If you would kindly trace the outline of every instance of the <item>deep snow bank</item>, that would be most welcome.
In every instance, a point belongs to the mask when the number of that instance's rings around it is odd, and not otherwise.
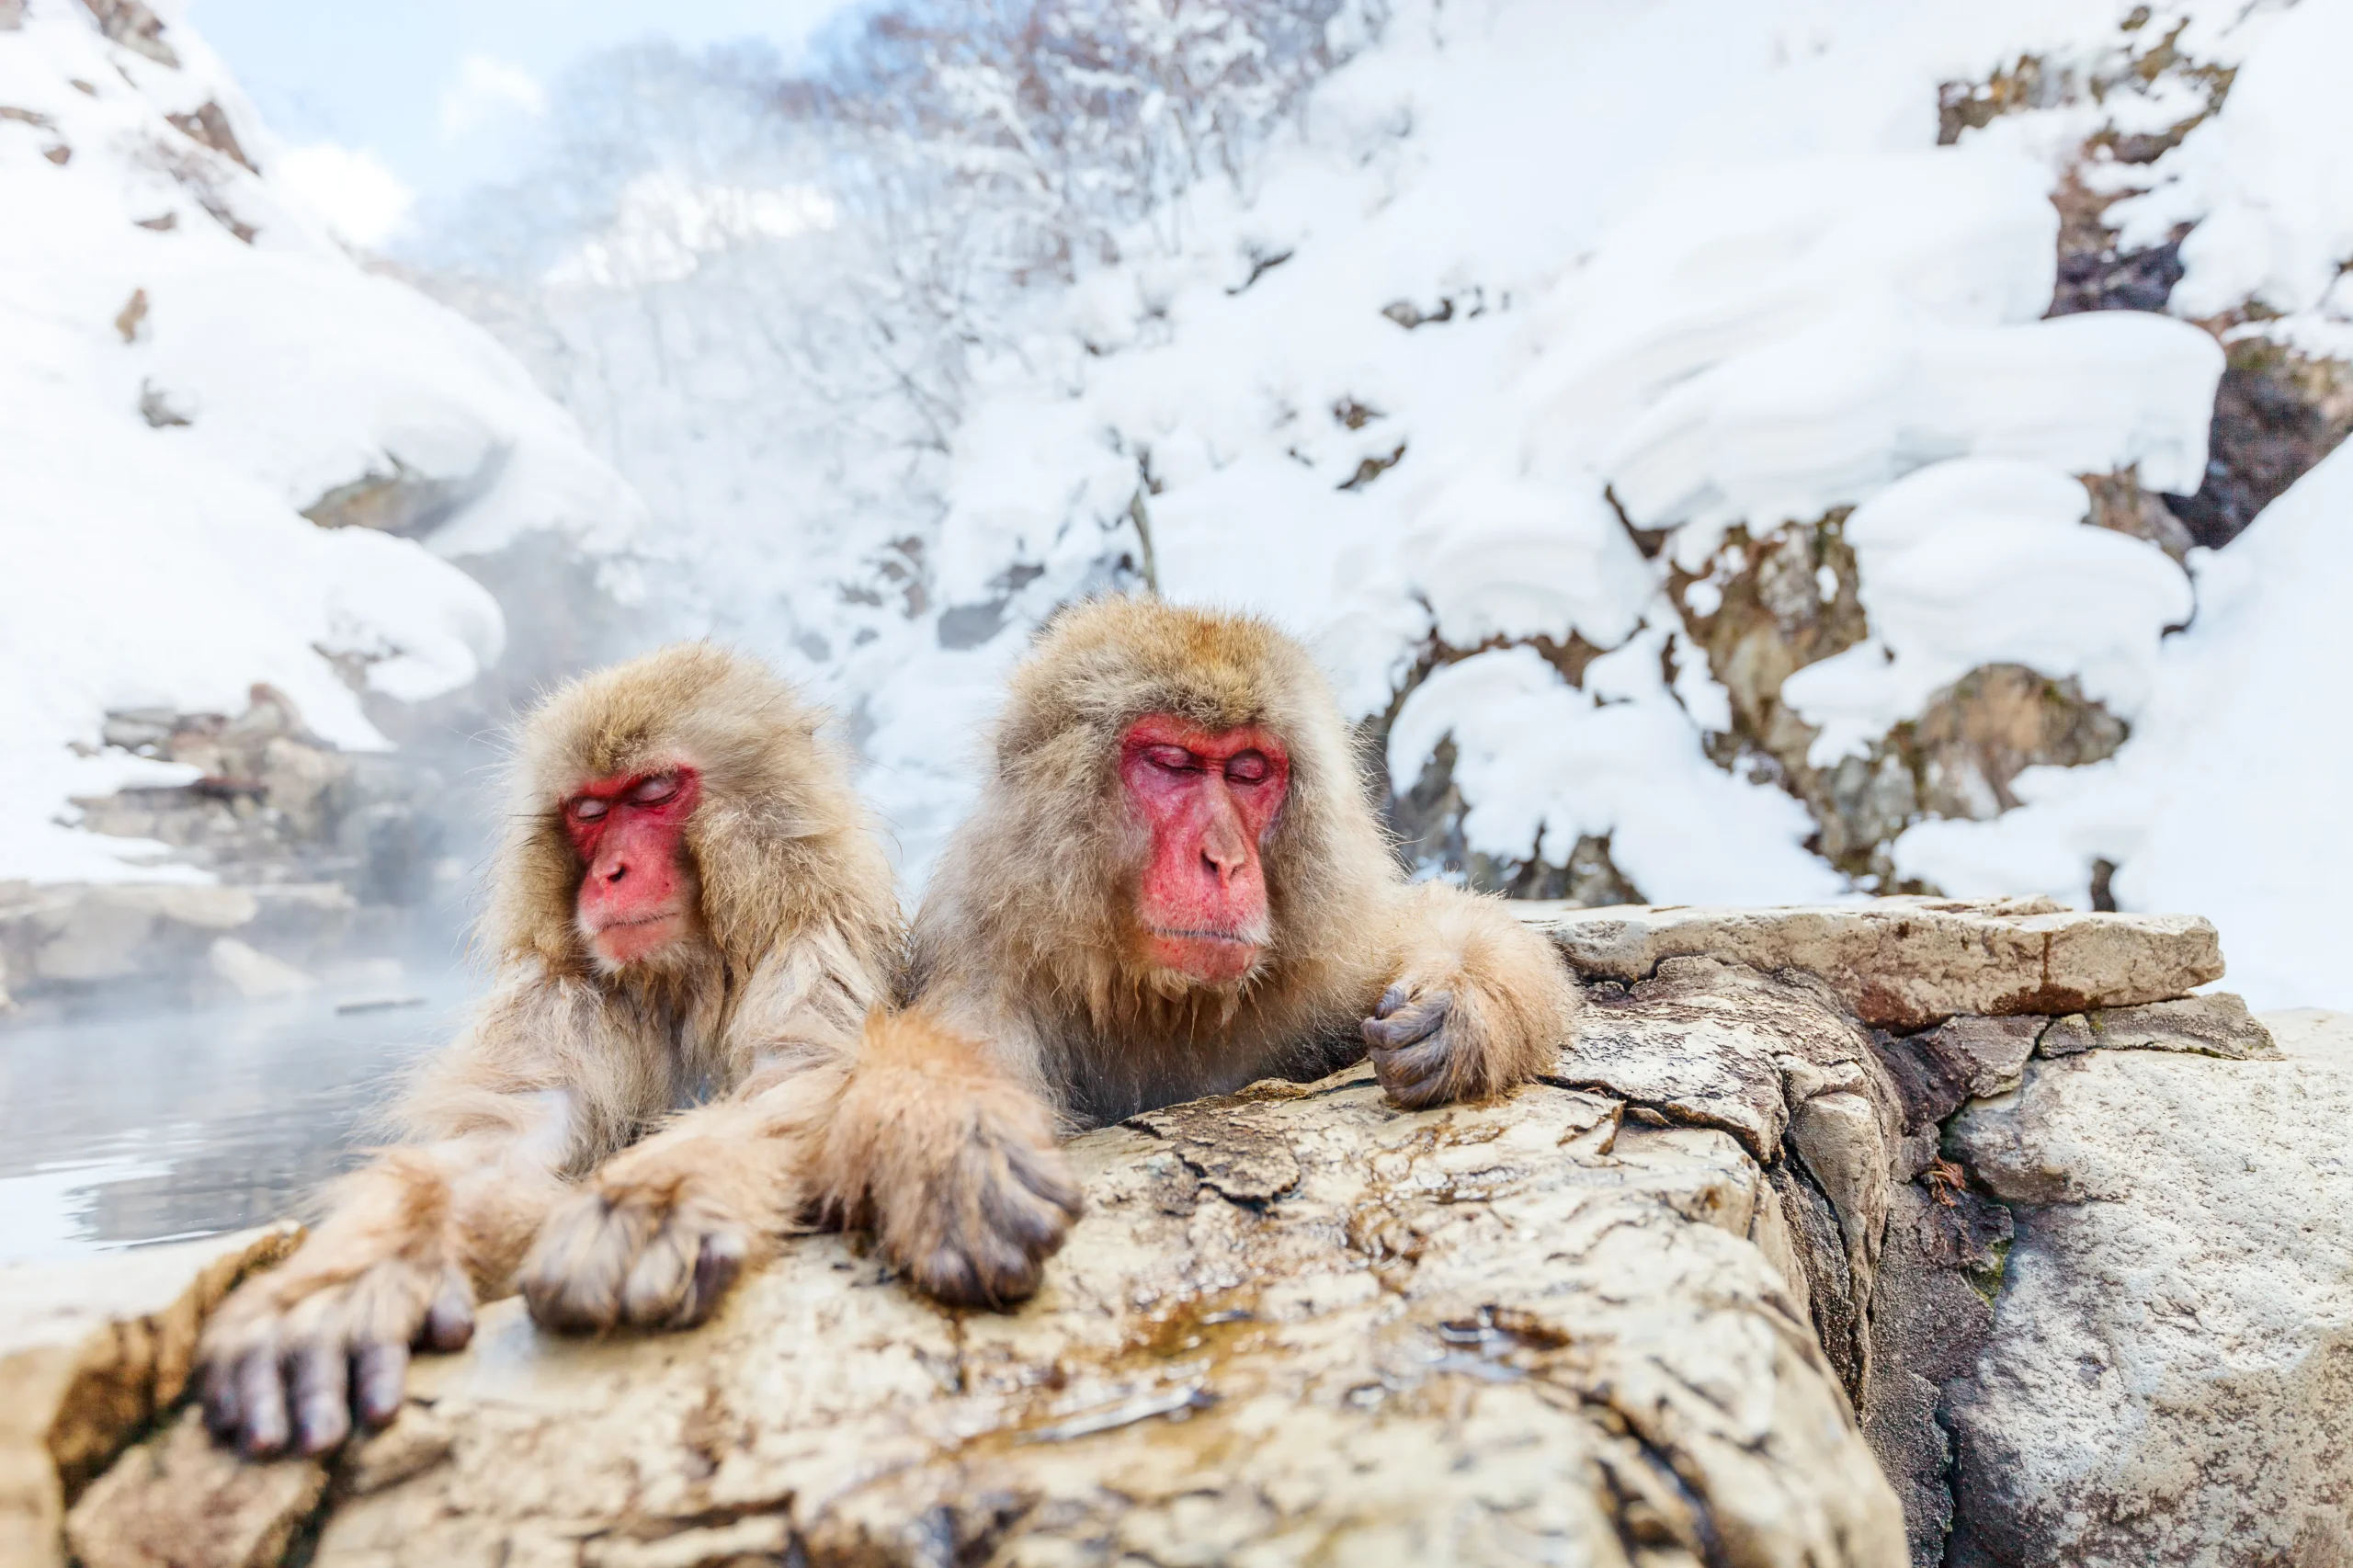
[[[240,713],[254,682],[290,695],[312,730],[344,748],[381,748],[358,691],[413,701],[463,685],[500,654],[505,633],[496,602],[434,551],[488,550],[527,529],[557,528],[617,549],[641,510],[627,483],[583,447],[572,422],[486,333],[344,252],[313,213],[268,178],[278,150],[219,62],[167,5],[159,14],[117,0],[99,17],[75,0],[31,0],[15,28],[0,14],[0,880],[106,880],[190,874],[138,864],[161,848],[73,830],[69,797],[103,794],[129,782],[183,782],[191,773],[101,746],[102,720],[114,709]],[[347,521],[354,501],[374,503],[373,521],[433,532],[434,549],[376,526],[324,527],[302,513]]]

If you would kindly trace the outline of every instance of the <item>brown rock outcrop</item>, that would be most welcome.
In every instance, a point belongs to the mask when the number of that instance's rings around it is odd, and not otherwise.
[[[65,1505],[134,1437],[185,1392],[199,1329],[209,1313],[244,1274],[286,1256],[301,1235],[300,1227],[288,1224],[179,1246],[152,1248],[68,1266],[20,1266],[0,1270],[0,1568],[45,1568],[64,1562],[56,1543]]]
[[[345,1458],[314,1551],[317,1564],[603,1563],[1062,1562],[1210,1562],[1894,1563],[1902,1558],[1901,1517],[1788,1284],[1750,1237],[1777,1201],[1768,1172],[1725,1131],[1627,1121],[1618,1099],[1541,1083],[1493,1105],[1402,1114],[1362,1068],[1312,1085],[1275,1085],[1156,1114],[1076,1141],[1090,1210],[1037,1300],[1013,1314],[960,1314],[924,1301],[839,1236],[803,1239],[699,1335],[587,1344],[546,1338],[510,1302],[491,1311],[468,1353],[423,1365],[401,1422]],[[201,1520],[227,1508],[218,1456],[175,1431],[123,1463],[75,1517],[77,1543],[199,1537]],[[210,1562],[243,1564],[249,1528]]]

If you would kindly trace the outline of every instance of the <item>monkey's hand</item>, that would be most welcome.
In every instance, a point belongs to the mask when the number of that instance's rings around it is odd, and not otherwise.
[[[372,1429],[388,1424],[399,1411],[411,1349],[454,1351],[468,1344],[474,1328],[474,1294],[446,1218],[446,1184],[419,1163],[393,1163],[357,1174],[347,1201],[283,1267],[244,1282],[214,1315],[199,1346],[199,1378],[208,1426],[256,1460],[291,1450],[312,1456],[336,1448],[358,1424]]]
[[[705,1322],[756,1254],[765,1250],[777,1221],[778,1194],[760,1192],[768,1151],[754,1143],[705,1136],[652,1140],[613,1159],[549,1213],[521,1267],[518,1282],[533,1319],[544,1328],[567,1333],[597,1333],[619,1327],[684,1330]]]
[[[951,1305],[1003,1307],[1029,1297],[1081,1211],[1080,1191],[1055,1138],[1052,1117],[1034,1094],[996,1069],[972,1043],[920,1015],[870,1018],[853,1070],[827,1133],[822,1169],[829,1205],[850,1221],[871,1220],[885,1255],[924,1291]]]
[[[1461,996],[1451,983],[1415,985],[1401,981],[1386,990],[1360,1028],[1377,1076],[1391,1099],[1403,1108],[1415,1109],[1467,1097],[1463,1085],[1476,1078],[1476,1064],[1483,1052],[1484,1022],[1475,996]]]
[[[1542,1072],[1570,1038],[1581,997],[1561,960],[1543,937],[1521,925],[1500,903],[1448,887],[1426,885],[1414,889],[1408,905],[1407,960],[1360,1027],[1377,1076],[1393,1103],[1409,1109],[1495,1095]]]

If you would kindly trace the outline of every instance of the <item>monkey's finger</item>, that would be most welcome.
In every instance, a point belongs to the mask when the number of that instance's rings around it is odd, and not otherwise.
[[[1018,1302],[1034,1294],[1042,1274],[1042,1259],[1002,1234],[987,1234],[978,1239],[977,1270],[985,1304],[994,1309],[1002,1309]]]
[[[534,1321],[546,1329],[566,1333],[594,1333],[611,1328],[619,1319],[628,1270],[655,1223],[642,1204],[618,1203],[595,1193],[584,1195],[547,1221],[523,1270],[520,1286]]]
[[[1373,1008],[1373,1017],[1385,1018],[1404,1004],[1411,995],[1411,988],[1403,983],[1392,984],[1386,989]]]
[[[1054,1150],[1036,1151],[1016,1144],[1003,1149],[1004,1165],[978,1186],[979,1225],[1021,1255],[1017,1274],[1034,1283],[1041,1261],[1060,1248],[1080,1210],[1080,1196]]]
[[[295,1443],[301,1454],[316,1455],[334,1449],[348,1436],[351,1425],[347,1352],[342,1345],[314,1340],[300,1346],[289,1358],[288,1369],[292,1389]]]
[[[462,1273],[453,1267],[446,1271],[440,1289],[426,1314],[416,1341],[421,1347],[446,1353],[462,1349],[471,1340],[474,1328],[474,1310],[471,1290]]]
[[[990,1183],[978,1196],[982,1233],[999,1245],[1019,1255],[1024,1260],[1040,1257],[1057,1248],[1068,1228],[1068,1221],[1061,1210],[1032,1197],[1024,1187],[1008,1179]]]
[[[370,1428],[380,1428],[389,1424],[398,1414],[403,1401],[410,1349],[404,1343],[381,1341],[363,1345],[352,1357],[353,1401],[360,1421]]]
[[[619,1301],[620,1320],[640,1327],[666,1326],[690,1304],[699,1237],[676,1221],[651,1237],[639,1252],[623,1278]]]
[[[1051,1147],[1041,1150],[1017,1142],[1009,1144],[1006,1151],[1008,1167],[1023,1187],[1044,1202],[1063,1210],[1065,1220],[1063,1229],[1083,1211],[1083,1197],[1059,1150]],[[1059,1244],[1059,1231],[1054,1240]]]
[[[235,1395],[234,1362],[227,1358],[215,1357],[204,1362],[200,1381],[201,1403],[207,1429],[218,1440],[225,1442],[234,1440],[239,1424],[238,1406]]]
[[[742,1273],[749,1250],[743,1237],[732,1232],[718,1232],[706,1234],[699,1244],[688,1293],[672,1319],[676,1327],[689,1328],[707,1321]]]
[[[912,1270],[916,1285],[926,1293],[950,1306],[979,1307],[994,1304],[983,1288],[975,1264],[963,1249],[950,1242],[942,1242],[915,1265]]]
[[[1375,1045],[1368,1053],[1384,1091],[1392,1103],[1404,1109],[1421,1109],[1449,1097],[1449,1082],[1458,1042],[1451,1026],[1438,1029],[1407,1045],[1392,1048]]]
[[[1374,1046],[1369,1053],[1378,1074],[1385,1084],[1415,1083],[1438,1070],[1445,1061],[1446,1048],[1443,1037],[1426,1037],[1410,1044],[1397,1047]]]
[[[1368,1047],[1393,1050],[1411,1045],[1430,1036],[1441,1028],[1450,1012],[1453,1000],[1451,993],[1440,992],[1427,994],[1410,1006],[1399,1008],[1387,1017],[1364,1019],[1361,1033]]]
[[[273,1348],[265,1345],[245,1352],[234,1372],[236,1411],[241,1418],[242,1449],[250,1458],[267,1458],[284,1450],[290,1435],[284,1387],[278,1356]]]

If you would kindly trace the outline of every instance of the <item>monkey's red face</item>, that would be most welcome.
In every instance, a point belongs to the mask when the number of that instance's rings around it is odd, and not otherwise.
[[[608,966],[619,967],[651,958],[692,930],[697,892],[695,877],[683,832],[698,804],[701,789],[699,772],[690,767],[678,767],[588,781],[565,801],[562,812],[566,832],[586,869],[577,892],[577,923],[595,954]]]
[[[1209,984],[1232,984],[1251,973],[1272,937],[1261,848],[1277,822],[1289,790],[1287,751],[1271,733],[1254,727],[1211,733],[1169,715],[1151,715],[1135,723],[1122,739],[1119,771],[1130,806],[1151,836],[1139,892],[1139,921],[1148,956],[1155,965]]]

